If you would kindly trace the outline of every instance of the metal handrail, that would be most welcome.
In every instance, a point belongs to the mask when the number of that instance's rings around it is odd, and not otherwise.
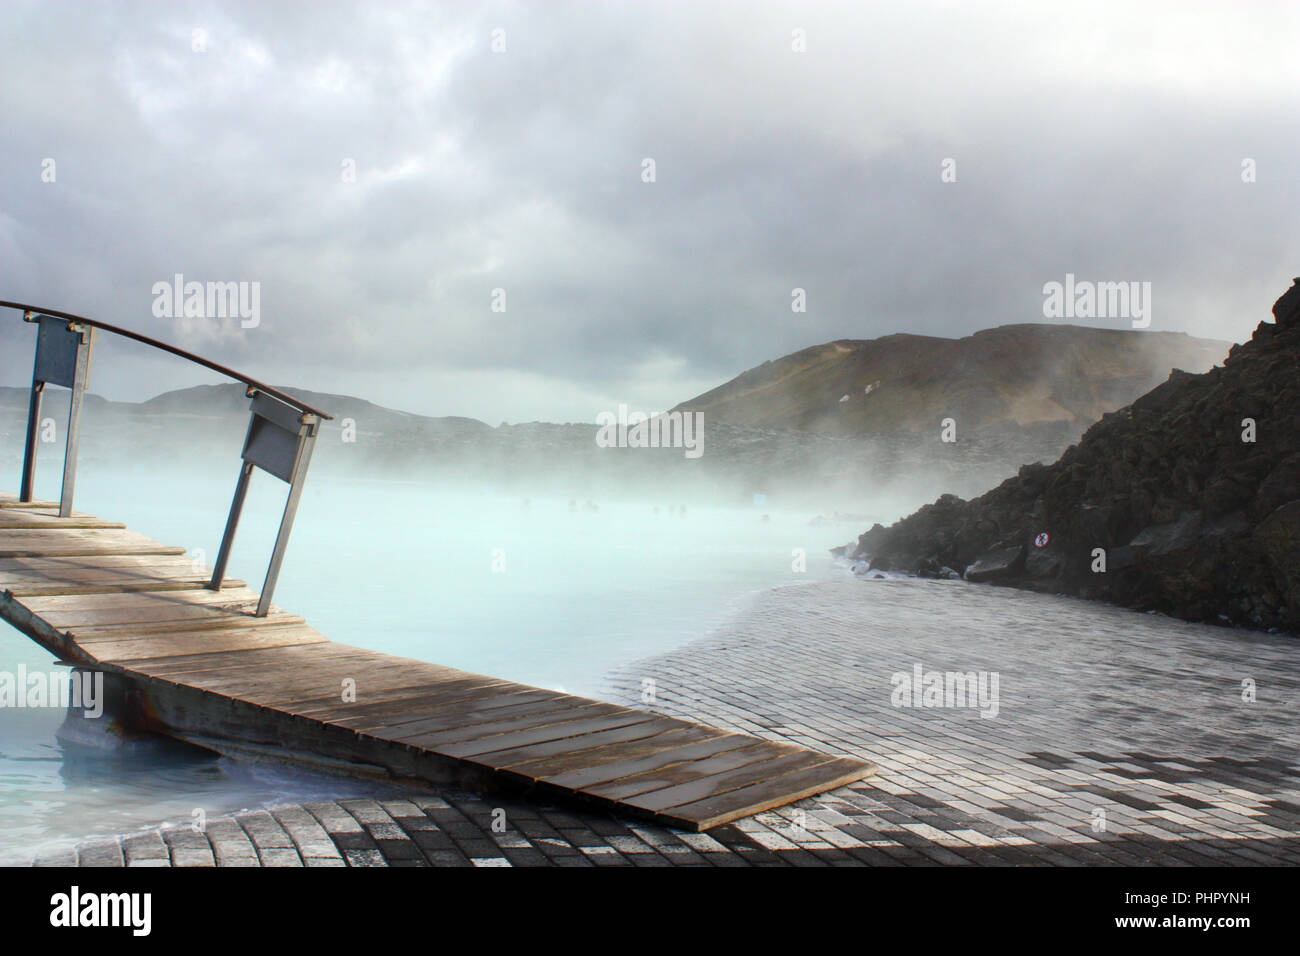
[[[268,613],[321,421],[333,417],[279,390],[182,349],[141,334],[67,312],[1,300],[0,307],[22,310],[24,320],[39,325],[28,413],[20,501],[33,501],[37,435],[42,395],[47,383],[68,387],[71,392],[59,516],[71,517],[80,432],[80,415],[88,379],[91,353],[97,330],[111,332],[186,359],[246,384],[250,405],[250,419],[241,454],[240,471],[219,552],[208,587],[220,591],[254,466],[290,484],[287,500],[255,614],[261,618]]]
[[[332,420],[332,416],[282,391],[251,378],[243,374],[180,348],[136,332],[75,314],[28,304],[0,300],[0,307],[20,310],[27,314],[44,314],[113,333],[181,357],[243,383],[298,409],[303,412],[315,415],[324,420]]]

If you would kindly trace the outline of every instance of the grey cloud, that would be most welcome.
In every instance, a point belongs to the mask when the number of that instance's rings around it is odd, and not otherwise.
[[[1065,276],[1153,282],[1156,328],[1241,339],[1296,272],[1298,69],[1279,28],[1295,18],[1287,7],[1207,8],[1084,6],[1047,16],[1037,6],[640,4],[3,6],[0,103],[0,296],[87,312],[180,343],[274,381],[345,392],[426,413],[476,414],[486,419],[592,419],[599,403],[633,400],[662,408],[761,361],[827,339],[909,332],[956,335],[1007,322],[1042,321],[1042,284]],[[264,325],[247,333],[205,334],[150,315],[151,285],[180,272],[188,278],[261,281]],[[132,398],[192,380],[169,363],[140,364],[109,343],[95,364],[97,390]],[[30,342],[20,322],[0,322],[0,377],[16,385],[29,374]],[[809,312],[790,312],[792,287],[807,289]],[[791,29],[808,29],[808,53],[790,51]],[[939,182],[943,158],[957,159],[958,183]],[[41,183],[39,162],[57,159],[58,183]],[[1258,162],[1258,183],[1240,182],[1242,158]],[[493,288],[507,289],[508,312],[489,311]],[[639,181],[642,158],[656,159],[657,183]],[[207,29],[207,52],[190,51],[192,29]],[[507,53],[490,52],[491,30],[505,29]],[[358,182],[341,182],[343,160],[356,160]]]

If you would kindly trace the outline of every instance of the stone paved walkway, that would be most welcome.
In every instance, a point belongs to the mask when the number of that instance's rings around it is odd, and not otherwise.
[[[767,591],[743,621],[677,651],[644,661],[610,677],[608,699],[877,763],[880,772],[869,780],[703,834],[690,834],[560,807],[449,791],[394,791],[392,799],[362,799],[279,807],[209,821],[203,833],[185,825],[91,843],[38,860],[37,864],[226,866],[515,865],[1133,865],[1292,865],[1300,863],[1299,639],[1187,624],[1096,604],[947,581],[870,581],[847,579]],[[899,707],[891,676],[922,671],[984,672],[997,678],[997,715],[984,717],[978,707]]]

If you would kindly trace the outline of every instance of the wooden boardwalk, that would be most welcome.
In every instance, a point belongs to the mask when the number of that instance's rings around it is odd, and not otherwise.
[[[0,492],[0,616],[65,661],[103,671],[118,689],[119,719],[227,754],[286,758],[358,772],[570,800],[691,830],[703,830],[869,776],[871,765],[645,712],[332,642],[297,617],[273,606],[266,617],[253,616],[259,595],[230,579],[219,593],[205,588],[210,572],[193,564],[182,548],[165,546],[111,522],[78,513],[61,519],[52,503],[19,504],[14,496]],[[344,701],[347,686],[355,687],[355,700]]]

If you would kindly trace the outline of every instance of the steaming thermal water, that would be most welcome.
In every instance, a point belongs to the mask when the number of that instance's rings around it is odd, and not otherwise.
[[[451,492],[415,482],[342,480],[315,473],[307,485],[275,599],[333,640],[579,694],[593,694],[608,670],[700,636],[728,619],[754,591],[834,574],[826,549],[850,540],[867,527],[860,521],[809,526],[810,515],[751,509],[699,507],[678,501],[593,502],[506,497],[485,489]],[[210,815],[280,801],[374,793],[374,786],[290,770],[209,759],[160,741],[138,750],[118,748],[85,753],[55,739],[64,714],[56,709],[0,709],[0,860],[17,861],[90,835],[115,834],[168,821],[188,823],[197,807]],[[215,557],[235,477],[218,477],[145,470],[112,476],[87,466],[78,479],[77,506],[162,541],[201,550],[208,566]],[[259,589],[283,504],[284,485],[258,473],[245,509],[229,573]],[[0,626],[0,671],[53,669],[50,655],[9,626]],[[42,497],[57,497],[58,469],[50,467],[36,490]],[[791,570],[796,547],[807,552],[807,573]]]

